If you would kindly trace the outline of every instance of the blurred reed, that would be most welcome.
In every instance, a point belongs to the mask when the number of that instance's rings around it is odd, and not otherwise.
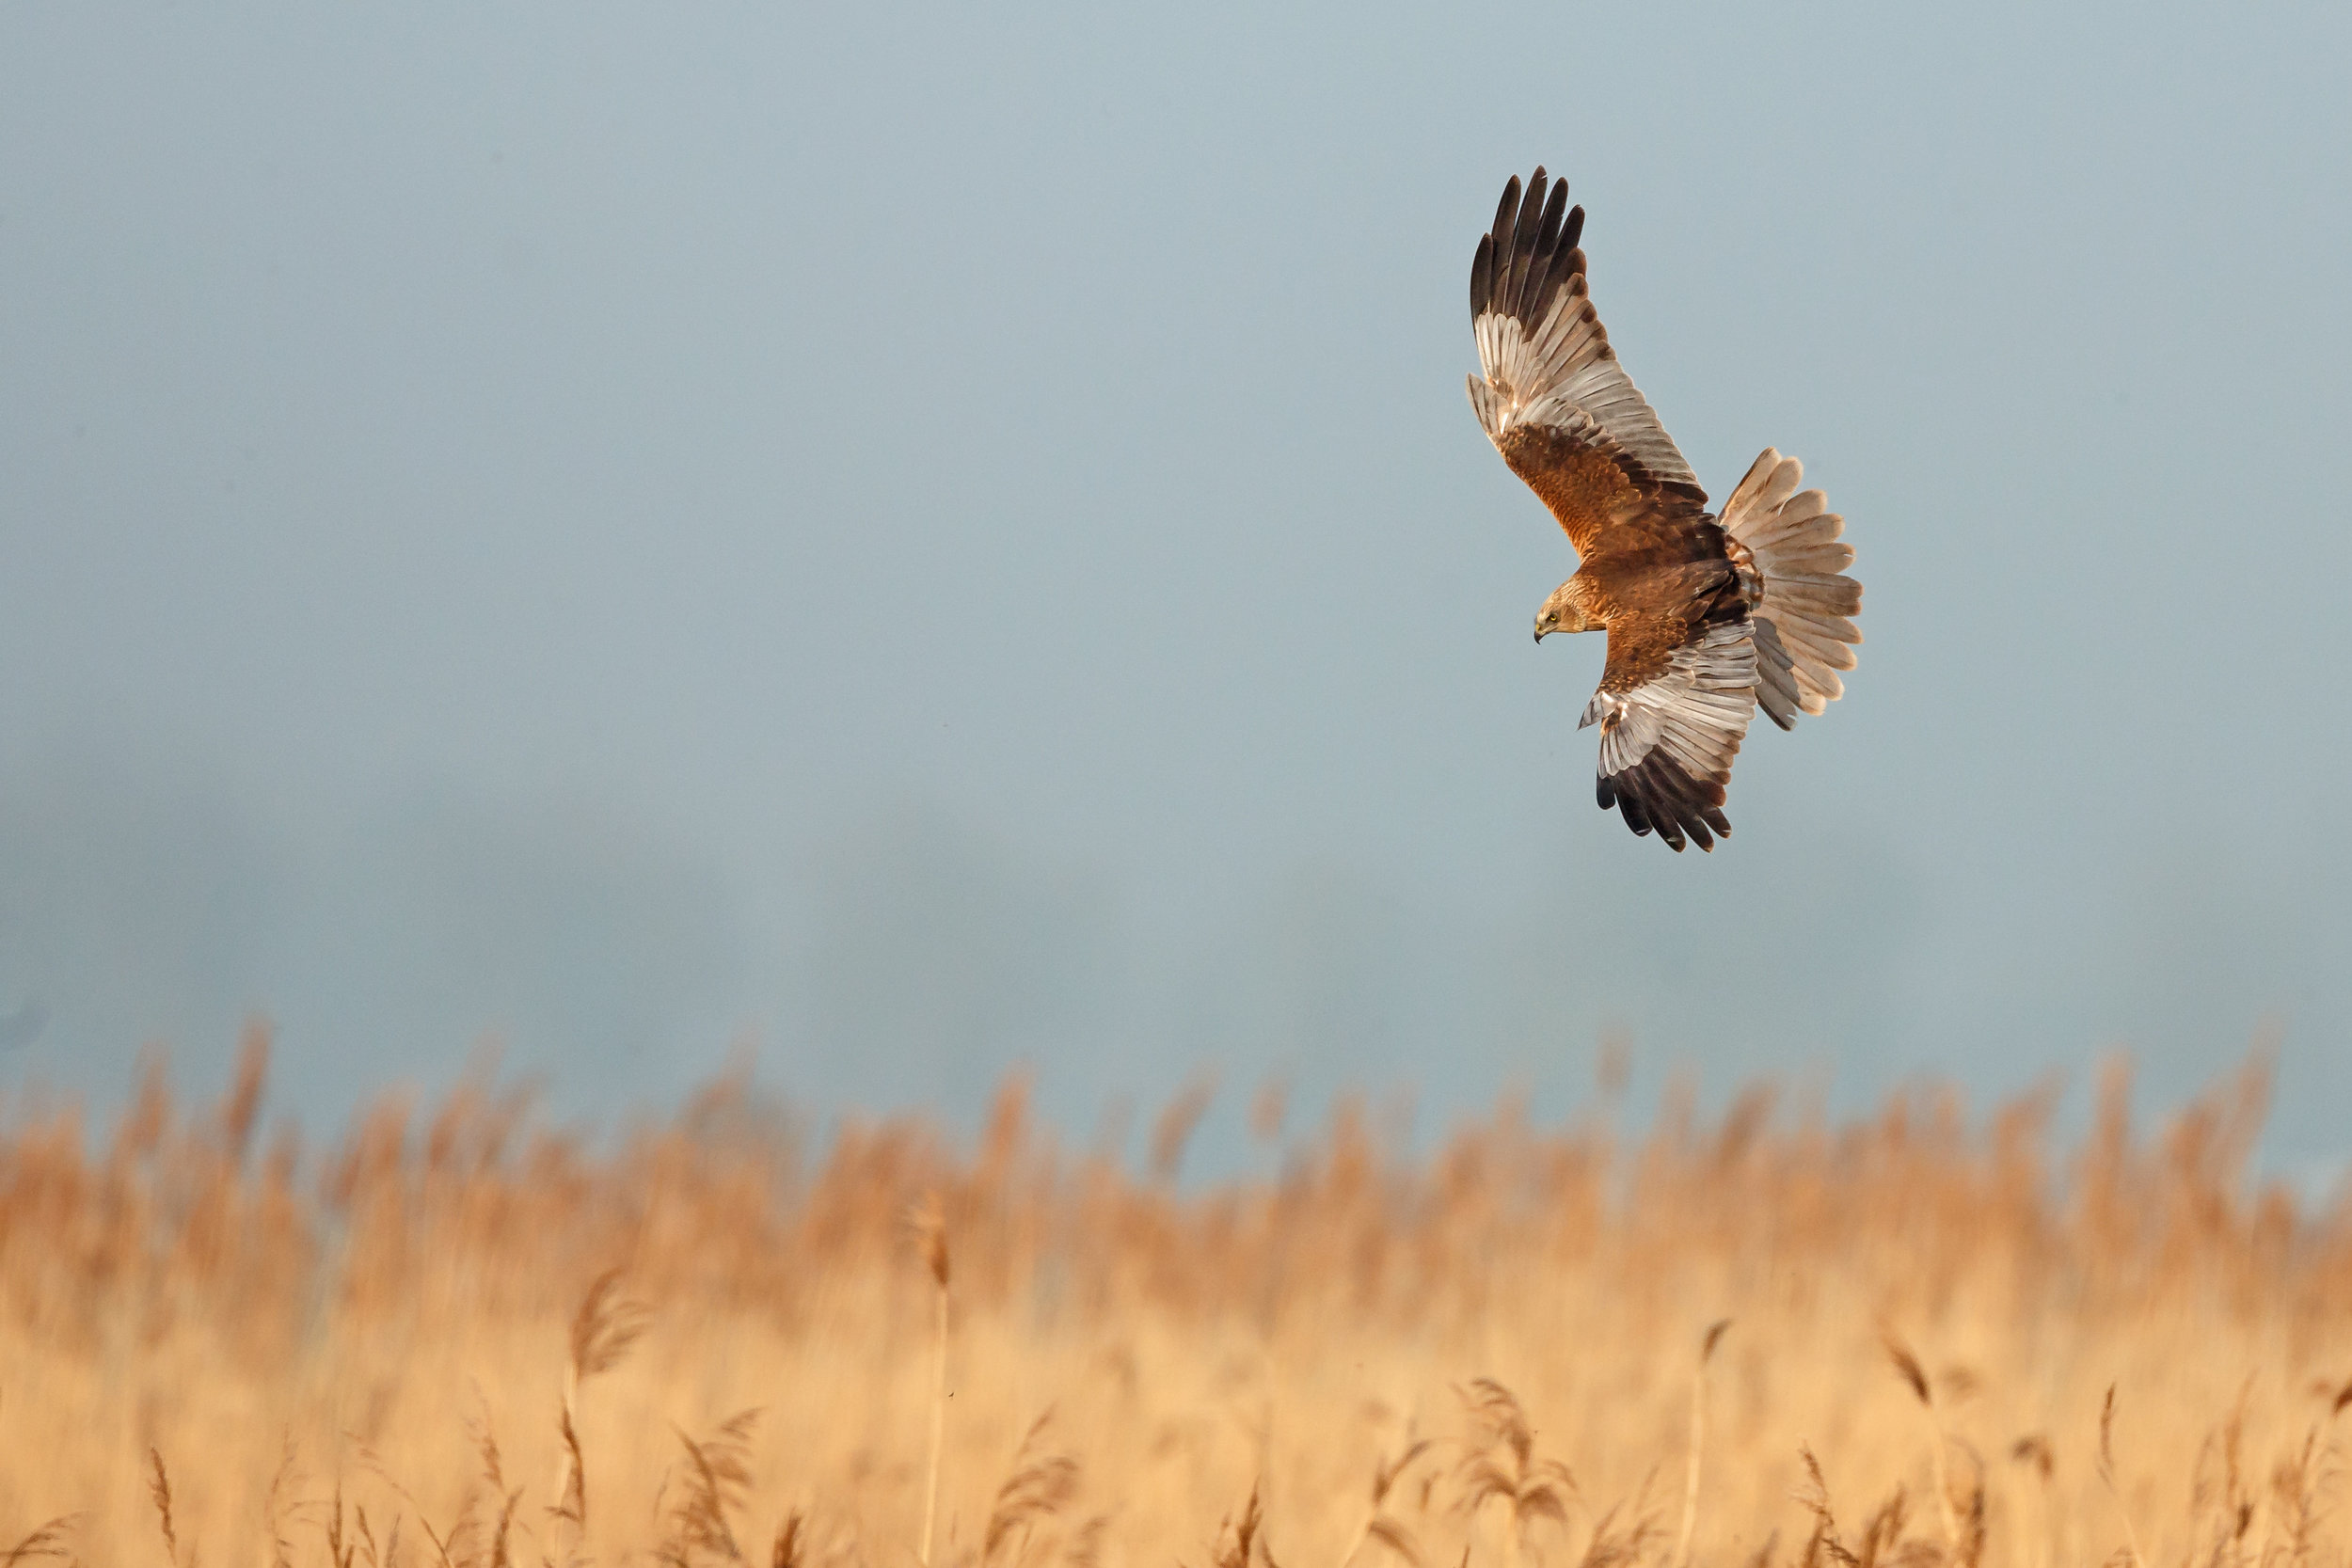
[[[2268,1079],[2252,1065],[2155,1130],[2134,1130],[2122,1069],[2106,1076],[2088,1133],[2060,1148],[2046,1091],[1971,1118],[1949,1091],[1906,1091],[1860,1121],[1786,1113],[1759,1087],[1705,1124],[1680,1098],[1638,1136],[1597,1117],[1545,1130],[1508,1103],[1420,1154],[1384,1145],[1353,1102],[1285,1150],[1279,1176],[1183,1186],[1173,1179],[1204,1089],[1164,1115],[1144,1173],[1060,1146],[1010,1081],[969,1149],[924,1119],[849,1120],[821,1141],[739,1077],[710,1086],[672,1120],[597,1144],[540,1118],[524,1093],[471,1082],[430,1106],[387,1097],[326,1148],[258,1132],[269,1042],[257,1029],[220,1103],[185,1107],[153,1069],[118,1123],[94,1134],[72,1107],[11,1106],[0,1133],[0,1568],[20,1561],[416,1565],[739,1562],[765,1552],[774,1567],[1374,1568],[1374,1564],[1850,1568],[2133,1563],[2137,1568],[2295,1568],[2344,1559],[2352,1532],[2334,1506],[2340,1415],[2352,1399],[2352,1212],[2252,1179]]]

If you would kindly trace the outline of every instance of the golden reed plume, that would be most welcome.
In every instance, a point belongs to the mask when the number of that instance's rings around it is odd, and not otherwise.
[[[2352,1518],[2334,1506],[2352,1365],[2352,1211],[2249,1176],[2267,1080],[2253,1067],[2150,1133],[2134,1130],[2119,1069],[2076,1148],[2057,1137],[2047,1091],[1971,1118],[1949,1092],[1909,1091],[1851,1124],[1784,1112],[1756,1089],[1708,1123],[1682,1094],[1638,1137],[1598,1117],[1541,1130],[1510,1103],[1421,1150],[1383,1142],[1353,1101],[1305,1138],[1232,1137],[1269,1175],[1181,1180],[1182,1146],[1222,1114],[1197,1085],[1162,1117],[1145,1169],[1059,1146],[1010,1082],[970,1150],[924,1119],[848,1120],[822,1137],[738,1077],[704,1092],[669,1123],[597,1140],[546,1123],[527,1095],[469,1082],[429,1109],[388,1098],[325,1148],[268,1122],[261,1031],[220,1105],[186,1109],[153,1070],[118,1123],[93,1133],[75,1111],[20,1100],[0,1115],[0,1560],[440,1567],[769,1561],[780,1568],[1511,1568],[2307,1567],[2352,1556]]]

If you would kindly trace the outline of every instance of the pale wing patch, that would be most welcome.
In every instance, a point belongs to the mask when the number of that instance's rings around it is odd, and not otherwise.
[[[1483,429],[1497,442],[1515,424],[1552,425],[1624,452],[1659,482],[1697,485],[1696,476],[1609,345],[1579,277],[1573,280],[1574,292],[1563,291],[1533,346],[1518,320],[1492,313],[1475,319],[1484,377],[1469,378],[1470,395]]]
[[[1753,612],[1759,652],[1758,694],[1768,715],[1783,729],[1792,728],[1797,711],[1819,715],[1843,692],[1838,672],[1854,668],[1862,635],[1853,622],[1861,604],[1862,586],[1842,570],[1853,562],[1853,547],[1841,542],[1842,517],[1828,512],[1824,493],[1802,489],[1803,464],[1768,448],[1758,458],[1724,507],[1721,522],[1727,534],[1751,556],[1763,588]]]
[[[1689,837],[1708,851],[1715,836],[1729,836],[1730,827],[1721,809],[1732,765],[1756,704],[1757,657],[1746,623],[1708,626],[1698,638],[1675,650],[1662,673],[1625,691],[1598,690],[1588,704],[1580,725],[1600,724],[1597,799],[1603,810],[1614,805],[1637,835],[1655,830],[1678,853]]]

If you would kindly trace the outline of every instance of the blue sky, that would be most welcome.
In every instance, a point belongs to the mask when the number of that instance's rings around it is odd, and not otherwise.
[[[387,1081],[445,1082],[486,1037],[579,1115],[669,1100],[750,1040],[768,1081],[810,1105],[972,1105],[1017,1060],[1073,1128],[1200,1072],[1409,1092],[1440,1117],[1524,1082],[1555,1109],[1585,1092],[1598,1038],[1622,1033],[1648,1084],[1680,1063],[1718,1088],[1769,1072],[1859,1100],[1929,1073],[1996,1094],[2127,1045],[2156,1099],[2178,1097],[2280,1032],[2280,1158],[2332,1154],[2352,1076],[2352,850],[2336,828],[2352,718],[2340,670],[2344,431],[2352,421],[2352,126],[2342,10],[1999,7],[1941,17],[1874,8],[1155,8],[88,7],[0,10],[0,1013],[39,1006],[39,1037],[0,1059],[0,1081],[114,1097],[151,1040],[205,1080],[252,1010],[278,1023],[281,1103],[322,1119]],[[1598,674],[1598,638],[1529,644],[1529,619],[1573,557],[1470,417],[1467,265],[1504,178],[1542,161],[1585,203],[1594,296],[1629,369],[1718,499],[1767,443],[1799,455],[1850,521],[1868,638],[1847,701],[1791,735],[1754,734],[1736,772],[1725,849],[1675,857],[1595,810],[1579,713]]]

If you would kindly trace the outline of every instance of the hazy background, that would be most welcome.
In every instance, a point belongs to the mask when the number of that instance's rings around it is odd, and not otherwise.
[[[1750,11],[1659,8],[504,6],[0,8],[0,1081],[116,1097],[148,1041],[208,1082],[249,1009],[279,1023],[279,1106],[326,1117],[386,1080],[446,1081],[488,1037],[574,1115],[672,1099],[750,1040],[765,1079],[814,1107],[931,1103],[961,1116],[1018,1059],[1073,1132],[1199,1070],[1416,1094],[1427,1126],[1520,1080],[1552,1111],[1587,1091],[1597,1038],[1629,1037],[1642,1085],[1683,1062],[1712,1086],[1773,1070],[1861,1097],[1924,1071],[1995,1092],[2128,1043],[2160,1100],[2232,1064],[2266,1020],[2283,1030],[2277,1159],[2332,1157],[2352,1096],[2352,857],[2340,794],[2352,739],[2343,641],[2352,385],[2352,12],[1992,5],[1943,19],[1871,6]],[[1532,613],[1574,558],[1470,418],[1466,269],[1505,177],[1542,161],[1574,181],[1599,307],[1632,372],[1718,499],[1767,442],[1801,455],[1851,523],[1869,640],[1847,703],[1742,754],[1724,850],[1675,857],[1592,805],[1593,738],[1572,727],[1601,663],[1597,637],[1530,646]]]

